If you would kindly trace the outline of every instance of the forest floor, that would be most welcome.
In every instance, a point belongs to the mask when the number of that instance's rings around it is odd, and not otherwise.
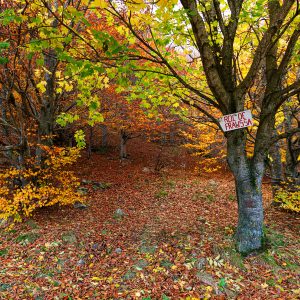
[[[233,235],[237,219],[237,206],[235,198],[233,177],[226,171],[215,174],[194,174],[192,159],[176,148],[167,149],[167,154],[160,156],[160,161],[168,165],[159,172],[153,172],[159,149],[155,145],[139,146],[132,142],[130,159],[120,162],[115,151],[104,153],[94,153],[91,159],[83,158],[75,170],[82,181],[82,190],[87,192],[87,209],[68,207],[42,209],[31,219],[19,224],[11,231],[0,231],[0,299],[181,299],[300,299],[299,279],[300,269],[299,235],[300,227],[299,216],[274,208],[271,204],[272,199],[269,185],[264,183],[264,200],[266,225],[265,230],[269,240],[266,252],[244,258],[234,251]]]

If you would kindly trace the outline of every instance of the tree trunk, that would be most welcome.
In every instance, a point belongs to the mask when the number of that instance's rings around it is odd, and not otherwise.
[[[236,188],[238,203],[238,223],[236,235],[236,240],[237,250],[241,253],[247,254],[255,250],[259,250],[262,246],[263,236],[263,213],[262,196],[261,187],[254,183],[254,179],[251,175],[251,169],[246,170],[245,174],[240,174],[236,176],[235,180],[236,184]],[[261,185],[261,182],[258,183]]]
[[[126,145],[128,138],[128,137],[125,131],[123,130],[121,130],[120,137],[120,158],[122,159],[126,159],[127,157],[127,149]]]
[[[55,83],[56,85],[55,72],[58,65],[57,54],[54,49],[50,48],[49,50],[45,51],[44,56],[44,66],[48,72],[45,72],[44,78],[46,82],[46,90],[42,96],[42,103],[40,112],[38,120],[39,125],[38,130],[38,135],[39,143],[43,145],[52,146],[53,144],[53,139],[55,120],[55,112],[57,108],[56,106]],[[40,165],[42,161],[42,151],[38,146],[37,148],[36,154],[37,158],[37,163]],[[51,25],[53,28],[57,28],[58,24],[58,20],[55,19]],[[53,4],[56,9],[59,6],[56,0]]]
[[[270,166],[271,180],[273,189],[273,193],[274,195],[276,191],[280,185],[280,184],[283,180],[283,169],[280,151],[280,145],[278,140],[276,143],[275,143],[271,146],[269,154],[271,159],[270,160]],[[276,137],[277,133],[276,128],[275,130],[274,128],[272,137]]]
[[[243,254],[247,254],[253,251],[258,250],[262,247],[263,235],[263,214],[262,193],[261,189],[264,170],[264,163],[253,165],[253,160],[248,159],[245,151],[246,135],[243,130],[238,130],[227,133],[227,156],[229,165],[235,177],[236,192],[238,203],[238,223],[236,233],[236,246],[238,251]]]
[[[94,133],[93,126],[90,126],[89,138],[88,151],[88,158],[90,158],[92,154],[93,143]]]
[[[107,126],[102,124],[100,125],[101,133],[101,146],[103,147],[107,147],[107,143],[108,145],[107,140],[108,133]]]
[[[297,157],[294,157],[292,141],[292,137],[288,137],[286,141],[286,158],[285,156],[286,162],[285,173],[286,177],[295,179],[297,176]],[[291,111],[288,105],[284,105],[284,118],[285,116],[284,123],[285,131],[288,132],[292,129],[292,118]]]

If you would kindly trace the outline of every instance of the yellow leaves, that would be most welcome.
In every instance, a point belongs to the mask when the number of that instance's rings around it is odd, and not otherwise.
[[[292,292],[297,295],[300,295],[300,288],[298,289],[293,289]]]
[[[104,278],[96,277],[92,277],[92,279],[90,280],[95,281],[102,281],[106,279]]]
[[[46,168],[38,168],[31,164],[27,168],[21,169],[11,168],[4,173],[0,173],[0,218],[7,219],[11,217],[16,222],[21,222],[23,216],[31,216],[36,209],[41,207],[55,205],[55,204],[66,205],[71,204],[77,201],[82,201],[82,197],[77,190],[79,183],[77,177],[70,171],[62,169],[65,166],[74,163],[79,156],[79,150],[76,148],[65,148],[41,146],[47,157],[45,161]],[[16,186],[12,189],[12,182],[21,177],[26,179],[27,184],[24,186]],[[46,247],[51,246],[46,243]]]
[[[279,190],[278,190],[274,198],[274,201],[280,203],[280,206],[285,209],[296,212],[300,212],[300,191],[291,192],[287,190],[281,189]]]
[[[108,88],[109,84],[108,85],[109,81],[109,78],[105,76],[104,76],[101,78],[103,83],[104,88]]]
[[[278,111],[275,116],[275,128],[276,128],[281,124],[283,123],[285,119],[284,112],[282,111]]]
[[[212,286],[208,286],[204,289],[206,290],[204,296],[204,300],[210,299],[211,297],[211,295],[213,291],[213,287]]]
[[[88,5],[90,2],[90,0],[83,0],[80,2],[84,5]]]
[[[41,70],[39,69],[35,69],[34,71],[35,77],[39,79],[41,76]]]
[[[68,84],[68,82],[65,86],[65,90],[68,92],[72,91],[73,89],[73,85],[72,84]]]
[[[40,255],[38,258],[39,261],[43,261],[44,260],[44,256]]]
[[[213,258],[208,257],[207,259],[208,263],[211,267],[221,267],[224,263],[224,261],[220,256],[219,254],[217,257]]]
[[[211,173],[216,171],[221,168],[221,162],[225,160],[225,153],[223,149],[223,137],[216,127],[214,131],[214,125],[208,126],[205,124],[194,123],[193,129],[189,129],[189,131],[185,132],[181,132],[187,142],[183,146],[188,149],[193,151],[193,155],[199,157],[199,163],[195,170],[197,173],[203,171]],[[218,151],[215,150],[218,149]]]
[[[40,92],[44,93],[46,90],[46,84],[47,84],[45,80],[44,80],[40,82],[35,86],[40,90]]]
[[[133,11],[131,12],[138,11],[147,7],[146,2],[145,4],[143,0],[136,0],[133,2],[129,2],[126,4],[129,10]]]
[[[41,32],[40,30],[39,35],[41,39],[46,39],[47,37],[47,36],[42,30]]]
[[[176,0],[159,0],[157,4],[158,6],[165,7],[169,7],[177,4],[178,1]]]
[[[104,0],[94,0],[92,4],[92,6],[96,8],[100,8],[103,9],[108,7],[108,3]]]
[[[155,273],[164,272],[167,270],[163,267],[158,266],[158,267],[152,269],[154,270],[151,270]]]
[[[57,92],[62,92],[64,90],[68,92],[72,91],[74,87],[71,81],[63,80],[65,81],[60,81],[58,82],[59,88],[57,88]]]

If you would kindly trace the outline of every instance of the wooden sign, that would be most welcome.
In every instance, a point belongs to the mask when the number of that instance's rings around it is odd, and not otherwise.
[[[252,115],[250,110],[246,110],[237,113],[226,115],[219,119],[220,124],[224,132],[234,130],[251,126],[253,126]]]

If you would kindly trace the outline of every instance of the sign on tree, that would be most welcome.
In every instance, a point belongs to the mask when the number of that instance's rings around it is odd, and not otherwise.
[[[237,113],[226,115],[219,119],[220,123],[221,126],[224,132],[234,130],[251,126],[253,126],[252,115],[250,110],[246,110]]]

